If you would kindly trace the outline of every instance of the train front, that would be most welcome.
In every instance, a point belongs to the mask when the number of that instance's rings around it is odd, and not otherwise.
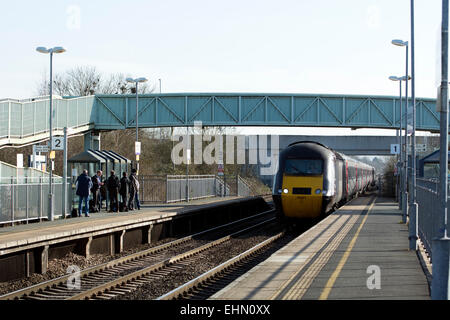
[[[278,170],[274,182],[273,195],[274,202],[279,212],[289,218],[314,218],[320,216],[327,208],[334,194],[335,183],[334,178],[334,166],[332,163],[334,156],[333,152],[329,149],[322,145],[314,142],[299,142],[291,145],[280,153]]]

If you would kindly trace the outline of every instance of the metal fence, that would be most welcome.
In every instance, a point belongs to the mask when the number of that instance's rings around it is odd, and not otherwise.
[[[21,177],[19,178],[11,178],[10,183],[4,183],[0,184],[0,224],[20,222],[27,222],[33,220],[48,219],[48,208],[49,202],[48,198],[49,190],[49,181],[48,177]],[[62,178],[58,177],[53,180],[54,217],[59,218],[63,216],[62,193]],[[71,183],[66,183],[67,191],[66,215],[71,202]]]
[[[32,182],[30,179],[35,178],[35,182],[40,177],[48,180],[49,174],[50,173],[33,168],[26,167],[20,168],[10,164],[0,161],[0,184],[7,184],[19,182],[20,183],[24,183],[25,181]],[[55,182],[61,182],[62,178],[58,176],[54,175],[53,177]]]
[[[149,175],[147,176],[139,176],[140,187],[139,196],[141,202],[154,202],[167,203],[205,198],[219,196],[249,196],[254,194],[245,179],[239,176],[231,176],[199,175]]]
[[[250,196],[255,194],[244,178],[237,176],[193,175],[188,176],[182,175],[154,175],[152,176],[139,176],[140,187],[139,191],[140,201],[144,203],[167,203],[219,196]],[[49,176],[43,176],[13,176],[8,178],[4,177],[0,186],[0,224],[4,224],[48,219],[48,206]],[[54,218],[61,218],[63,208],[62,177],[53,177]],[[66,216],[70,214],[72,206],[76,207],[78,202],[74,198],[74,191],[69,180],[66,185],[67,189]]]
[[[427,179],[417,178],[417,201],[419,210],[418,215],[418,230],[419,236],[423,243],[427,251],[431,253],[432,245],[432,239],[438,236],[439,224],[439,215],[441,214],[439,196],[439,180],[435,179]],[[447,200],[447,208],[449,205],[449,197]]]

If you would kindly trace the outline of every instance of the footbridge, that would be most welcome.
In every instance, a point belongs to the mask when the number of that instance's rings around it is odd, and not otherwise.
[[[193,126],[195,121],[200,121],[207,126],[293,126],[316,127],[377,128],[395,129],[399,127],[400,115],[399,97],[385,96],[288,94],[201,93],[168,93],[139,95],[138,122],[140,128]],[[132,128],[136,127],[136,100],[134,95],[94,95],[83,97],[53,99],[53,124],[54,134],[62,133],[64,127],[70,128],[70,135],[91,131],[102,131]],[[49,102],[48,98],[23,101],[8,99],[0,101],[0,146],[11,145],[23,145],[37,142],[49,138]],[[435,99],[420,99],[416,100],[416,126],[418,130],[439,132],[439,117],[435,107]]]

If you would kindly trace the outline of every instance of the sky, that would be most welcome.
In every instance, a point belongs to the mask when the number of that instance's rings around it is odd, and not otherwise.
[[[102,74],[119,73],[134,77],[146,76],[159,92],[158,78],[162,80],[162,93],[181,92],[222,92],[291,93],[385,95],[398,95],[398,84],[387,79],[391,75],[405,75],[405,48],[392,45],[391,39],[410,40],[410,0],[284,0],[270,1],[262,0],[218,1],[214,0],[116,1],[112,0],[70,1],[1,1],[0,20],[0,47],[1,57],[0,98],[27,98],[36,95],[38,85],[49,68],[49,57],[35,51],[38,46],[63,46],[68,51],[54,56],[53,72],[61,72],[77,66],[95,66]],[[415,0],[415,15],[416,97],[436,97],[437,42],[440,34],[441,0],[419,1]]]

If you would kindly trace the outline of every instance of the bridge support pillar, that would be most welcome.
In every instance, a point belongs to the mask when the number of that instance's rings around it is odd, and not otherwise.
[[[98,132],[88,131],[84,136],[84,151],[85,151],[89,150],[87,149],[100,150],[101,146],[100,139],[100,132]]]

